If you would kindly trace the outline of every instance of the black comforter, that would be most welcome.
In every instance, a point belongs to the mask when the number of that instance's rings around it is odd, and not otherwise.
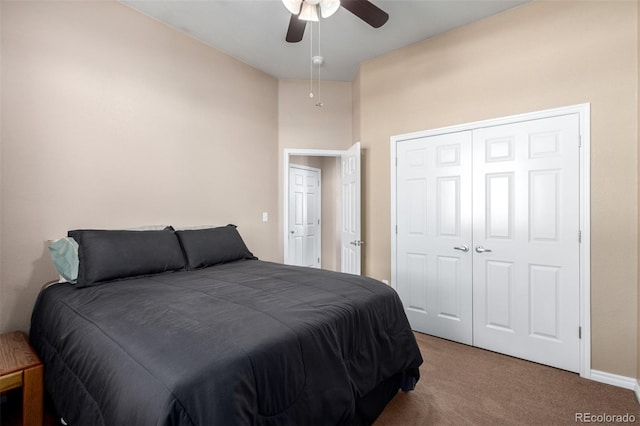
[[[320,270],[287,266],[255,260],[245,260],[194,271],[185,271],[113,282],[93,287],[77,288],[70,284],[56,284],[42,291],[33,312],[30,339],[45,364],[45,383],[59,413],[69,424],[141,425],[164,424],[213,425],[292,424],[303,425],[348,423],[354,418],[357,400],[364,397],[386,380],[403,374],[416,380],[422,359],[398,297],[392,289],[375,280]]]

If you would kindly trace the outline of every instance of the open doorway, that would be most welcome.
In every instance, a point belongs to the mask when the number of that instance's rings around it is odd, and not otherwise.
[[[301,229],[295,226],[290,197],[291,188],[290,169],[294,165],[318,169],[321,177],[320,248],[320,267],[329,270],[360,274],[361,241],[360,233],[360,144],[356,143],[350,150],[328,150],[284,149],[284,206],[283,213],[284,263],[298,265],[292,245],[297,242]]]

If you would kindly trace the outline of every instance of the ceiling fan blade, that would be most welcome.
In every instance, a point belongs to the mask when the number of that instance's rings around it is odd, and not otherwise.
[[[370,25],[375,28],[378,28],[385,24],[389,18],[389,15],[368,0],[341,0],[341,6],[349,11]]]
[[[288,30],[286,36],[286,41],[292,43],[296,43],[301,41],[303,37],[306,26],[306,21],[299,19],[297,15],[292,14],[290,20]]]

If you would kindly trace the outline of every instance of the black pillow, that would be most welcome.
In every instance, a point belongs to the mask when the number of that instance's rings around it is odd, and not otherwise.
[[[189,268],[194,269],[201,268],[242,259],[256,259],[246,246],[234,225],[229,225],[222,227],[191,230],[180,230],[176,232],[182,246],[187,262]]]
[[[77,287],[83,287],[95,285],[110,281],[132,277],[151,275],[185,268],[185,260],[177,237],[172,230],[146,231],[114,230],[74,230],[68,232],[68,236],[74,238],[79,246],[79,265]]]

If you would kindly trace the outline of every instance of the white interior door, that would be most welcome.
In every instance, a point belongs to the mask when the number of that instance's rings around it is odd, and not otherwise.
[[[471,180],[471,131],[467,131],[404,141],[397,146],[397,288],[412,326],[415,330],[468,344],[472,344],[472,254],[470,250],[472,235]]]
[[[579,128],[577,114],[568,115],[480,129],[473,131],[474,151],[473,243],[474,249],[474,345],[572,371],[579,371]]]
[[[358,142],[341,155],[341,193],[342,197],[341,216],[341,271],[343,272],[360,275],[361,271],[361,249],[363,242],[361,239],[361,190],[360,143]]]
[[[321,263],[321,248],[320,193],[321,187],[320,170],[301,166],[291,165],[289,169],[289,205],[288,248],[289,252],[288,263],[294,265],[320,268]]]

